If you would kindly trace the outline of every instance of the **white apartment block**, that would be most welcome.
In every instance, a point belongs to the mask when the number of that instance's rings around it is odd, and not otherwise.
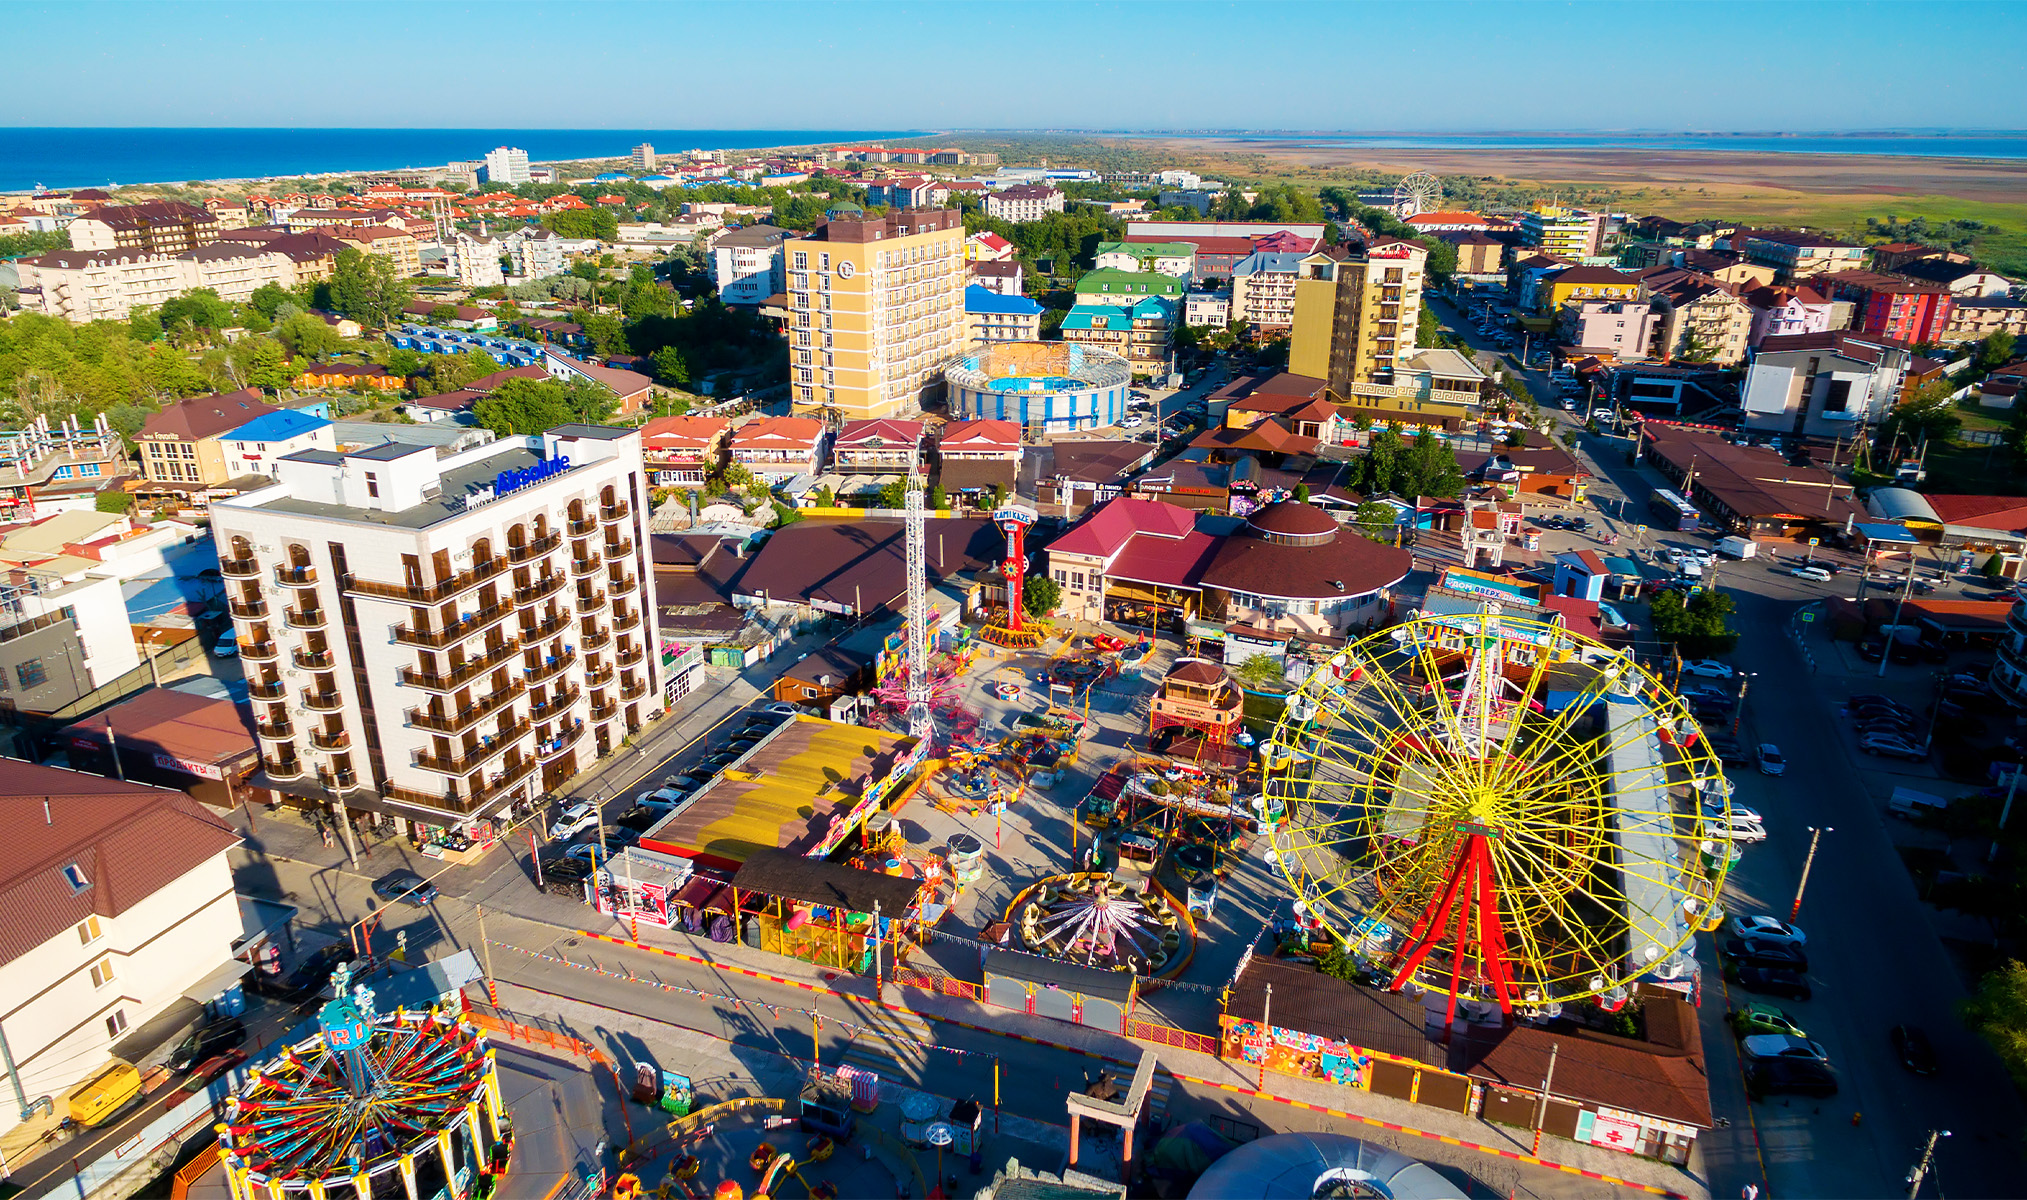
[[[988,217],[1018,223],[1040,220],[1047,213],[1065,211],[1065,194],[1059,190],[1048,186],[1018,185],[986,193],[982,202],[983,211]]]
[[[531,182],[528,156],[525,150],[501,146],[483,156],[485,181],[516,185]]]
[[[631,168],[636,175],[650,173],[656,170],[657,158],[653,145],[649,143],[643,143],[631,148]]]
[[[288,256],[237,243],[214,243],[172,256],[129,250],[91,251],[58,251],[18,261],[22,307],[81,323],[97,320],[126,320],[135,309],[154,307],[196,288],[212,288],[227,302],[241,302],[269,281],[289,288],[298,281],[294,263]]]
[[[1230,319],[1244,321],[1261,328],[1289,328],[1293,322],[1296,284],[1303,255],[1291,252],[1256,251],[1234,264],[1230,290]]]
[[[504,272],[501,264],[502,240],[487,234],[475,235],[459,230],[443,243],[447,254],[447,268],[465,287],[503,286]]]
[[[224,991],[246,966],[232,962],[232,947],[245,931],[226,855],[241,839],[231,826],[183,793],[5,758],[0,761],[0,815],[10,832],[10,880],[0,891],[7,918],[0,942],[0,981],[8,1068],[0,1132],[16,1126],[24,1104],[51,1097],[61,1115],[64,1093],[112,1061],[123,1040],[188,996],[206,1002]]]
[[[213,528],[252,700],[267,786],[316,805],[334,789],[349,805],[436,827],[455,827],[533,805],[595,758],[612,753],[675,698],[665,693],[646,548],[647,485],[638,430],[568,425],[439,457],[434,447],[389,443],[354,452],[305,451],[280,460],[277,484],[212,505]]]
[[[711,279],[725,304],[758,305],[786,288],[784,243],[797,235],[765,224],[721,230],[712,234],[707,242],[707,268]]]
[[[525,279],[539,279],[562,274],[567,268],[563,246],[564,239],[552,231],[538,226],[527,226],[513,231],[502,238],[514,276]]]

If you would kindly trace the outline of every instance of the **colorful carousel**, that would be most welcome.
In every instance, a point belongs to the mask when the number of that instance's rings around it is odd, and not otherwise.
[[[234,1200],[327,1200],[433,1200],[440,1195],[481,1200],[493,1194],[511,1153],[511,1136],[500,1093],[494,1056],[477,1030],[441,1012],[374,1012],[372,992],[362,985],[347,993],[348,975],[344,966],[334,979],[339,997],[325,1005],[318,1019],[322,1029],[253,1072],[241,1090],[227,1101],[225,1121],[217,1126],[228,1183]]]
[[[1146,891],[1101,872],[1048,876],[1021,893],[1008,908],[1007,919],[1025,951],[1100,970],[1128,971],[1152,978],[1181,969],[1188,957],[1191,935],[1183,915],[1166,895],[1154,888]]]

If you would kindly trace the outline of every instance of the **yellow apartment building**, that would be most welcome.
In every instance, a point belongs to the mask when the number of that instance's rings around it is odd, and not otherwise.
[[[968,281],[961,214],[955,210],[908,210],[873,219],[830,221],[788,246],[787,286],[792,383],[797,411],[833,408],[845,419],[875,419],[914,412],[941,387],[943,367],[964,351],[969,336],[964,292]]]
[[[1289,362],[1290,373],[1323,380],[1338,396],[1348,396],[1350,384],[1392,383],[1399,359],[1415,350],[1427,255],[1420,243],[1382,237],[1361,250],[1336,248],[1304,256],[1298,265]]]

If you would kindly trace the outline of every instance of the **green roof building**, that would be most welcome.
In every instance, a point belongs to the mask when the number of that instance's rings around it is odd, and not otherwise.
[[[1196,249],[1192,244],[1182,242],[1156,243],[1102,242],[1095,248],[1094,265],[1099,269],[1112,269],[1142,272],[1156,272],[1186,279],[1193,273]]]
[[[1078,304],[1130,305],[1149,298],[1160,298],[1179,303],[1186,289],[1186,280],[1156,272],[1097,269],[1086,274],[1077,281],[1075,288]]]

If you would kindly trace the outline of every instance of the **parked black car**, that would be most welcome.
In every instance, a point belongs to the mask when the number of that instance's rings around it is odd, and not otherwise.
[[[1768,941],[1752,938],[1727,938],[1720,949],[1724,957],[1740,964],[1802,972],[1808,971],[1808,960],[1802,949],[1789,943]]]
[[[339,964],[352,961],[357,957],[350,944],[341,942],[328,945],[308,955],[285,976],[269,977],[257,971],[247,977],[249,985],[256,993],[298,1004],[317,994],[324,986]]]
[[[591,863],[585,859],[561,856],[542,860],[540,866],[542,877],[545,882],[560,881],[576,883],[588,878],[593,869]]]
[[[1917,1075],[1932,1075],[1937,1073],[1940,1065],[1935,1052],[1924,1032],[1917,1026],[1903,1024],[1894,1026],[1890,1033],[1890,1038],[1897,1056],[1905,1069]]]
[[[1804,976],[1792,970],[1734,963],[1727,968],[1735,982],[1746,991],[1804,1001],[1812,998],[1812,989]]]
[[[615,819],[615,825],[643,833],[650,829],[668,813],[668,809],[640,805],[636,805]]]
[[[1838,1087],[1834,1074],[1822,1064],[1806,1060],[1779,1058],[1749,1060],[1745,1067],[1745,1076],[1748,1093],[1756,1100],[1772,1094],[1789,1094],[1819,1097],[1835,1095]]]
[[[172,1053],[167,1063],[173,1072],[183,1073],[209,1058],[241,1045],[246,1039],[247,1031],[243,1023],[237,1017],[227,1017],[198,1027],[185,1036]]]

